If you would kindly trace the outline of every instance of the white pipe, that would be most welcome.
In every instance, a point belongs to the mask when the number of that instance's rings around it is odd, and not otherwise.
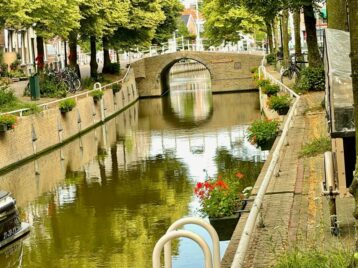
[[[216,231],[215,230],[209,223],[200,218],[190,217],[186,217],[188,218],[183,218],[178,220],[175,222],[168,228],[167,233],[168,233],[181,227],[187,224],[194,224],[199,225],[205,229],[210,235],[212,240],[213,246],[213,260],[214,268],[220,268],[220,251],[219,238]],[[171,242],[170,240],[165,244],[164,248],[164,252],[165,268],[171,268],[172,266],[171,251]]]
[[[276,147],[273,153],[273,156],[267,171],[265,175],[256,197],[254,201],[240,239],[239,245],[235,253],[231,268],[239,268],[243,267],[245,258],[249,245],[250,239],[254,230],[255,225],[258,214],[262,204],[263,199],[271,179],[274,170],[279,159],[280,151],[283,145],[289,129],[290,123],[294,114],[300,97],[298,95],[295,102],[290,110],[282,132],[282,134]],[[278,82],[275,78],[274,81]]]
[[[205,241],[198,235],[192,232],[183,230],[178,230],[180,231],[172,231],[168,233],[167,233],[159,239],[154,248],[152,258],[152,267],[155,268],[161,268],[160,259],[160,255],[163,248],[166,243],[171,240],[177,238],[182,237],[186,237],[190,239],[195,241],[202,249],[204,253],[205,263],[205,268],[212,268],[212,258],[211,253],[209,247]]]

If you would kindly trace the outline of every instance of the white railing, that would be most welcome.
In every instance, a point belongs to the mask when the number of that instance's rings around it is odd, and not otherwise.
[[[99,87],[98,89],[97,87],[91,90],[86,91],[75,95],[59,99],[49,102],[37,105],[40,109],[45,110],[46,110],[56,105],[60,102],[67,99],[75,99],[77,103],[78,98],[83,97],[88,97],[92,91],[99,89],[104,90],[114,85],[114,84],[118,84],[123,82],[126,81],[128,75],[130,71],[131,67],[130,67],[128,68],[127,68],[126,72],[123,78],[114,82]],[[27,112],[31,110],[30,108],[23,108],[25,109],[20,109],[12,111],[1,113],[0,114],[0,115],[9,114],[17,114],[21,117]]]
[[[162,267],[160,263],[160,255],[163,248],[165,244],[173,239],[181,237],[186,237],[196,242],[202,249],[204,253],[205,263],[205,268],[212,268],[212,258],[209,246],[207,244],[200,236],[192,232],[183,230],[178,230],[180,231],[172,231],[166,234],[159,239],[155,246],[153,251],[152,262],[152,267],[155,268],[160,268]]]
[[[219,238],[214,228],[207,222],[200,218],[189,217],[187,218],[183,218],[178,220],[171,225],[168,229],[166,233],[168,233],[177,229],[187,224],[195,224],[200,226],[204,228],[210,235],[212,240],[213,246],[213,255],[212,253],[214,267],[219,268],[220,266],[220,251]],[[165,268],[171,268],[172,266],[171,255],[171,242],[170,240],[165,244],[164,248],[164,252]]]
[[[260,72],[262,72],[265,78],[267,78],[278,85],[284,90],[288,92],[292,96],[296,98],[288,114],[283,128],[282,133],[276,146],[273,153],[271,161],[255,198],[248,217],[243,230],[238,247],[235,253],[233,262],[231,268],[239,268],[243,267],[247,251],[249,246],[250,240],[255,228],[256,224],[256,220],[259,214],[263,200],[265,194],[272,177],[277,167],[278,161],[280,157],[280,152],[288,135],[288,131],[293,121],[293,117],[297,111],[297,107],[300,97],[294,92],[272,76],[268,74],[263,64],[260,67]]]

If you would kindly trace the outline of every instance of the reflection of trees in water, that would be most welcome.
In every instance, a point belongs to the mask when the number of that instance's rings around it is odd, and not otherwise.
[[[192,194],[192,187],[190,182],[187,178],[188,172],[185,166],[169,153],[150,158],[135,165],[131,165],[127,171],[122,168],[118,168],[117,147],[115,144],[109,151],[112,159],[112,172],[110,176],[106,175],[103,160],[100,156],[97,160],[102,179],[100,183],[88,183],[83,172],[68,172],[66,176],[66,183],[76,187],[76,201],[64,204],[60,208],[56,201],[56,193],[51,193],[42,197],[42,204],[46,201],[47,205],[38,205],[41,212],[41,221],[34,224],[30,245],[26,251],[24,264],[35,264],[41,267],[50,267],[55,259],[58,267],[85,267],[102,266],[111,267],[151,267],[151,255],[155,244],[164,233],[171,223],[187,214],[188,207]],[[174,252],[178,252],[178,243],[174,242],[173,247]]]
[[[218,174],[216,175],[220,175],[224,177],[235,177],[235,174],[239,171],[245,175],[244,180],[242,178],[243,188],[250,186],[254,186],[256,180],[259,175],[263,165],[263,163],[258,162],[242,161],[235,157],[225,148],[222,147],[217,149],[215,159],[216,164],[217,162]]]

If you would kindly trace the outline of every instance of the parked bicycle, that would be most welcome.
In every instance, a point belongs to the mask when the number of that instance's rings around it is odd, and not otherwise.
[[[300,77],[301,67],[297,64],[302,64],[308,63],[304,61],[297,61],[295,55],[294,55],[290,57],[290,62],[288,67],[284,69],[281,70],[281,82],[283,82],[283,78],[287,76],[290,81],[294,76],[297,79],[301,78]]]
[[[57,72],[53,71],[48,71],[47,74],[48,78],[52,80],[57,83],[65,83],[69,92],[74,93],[79,90],[80,90],[81,86],[81,82],[77,75],[76,71],[70,68],[66,68]]]

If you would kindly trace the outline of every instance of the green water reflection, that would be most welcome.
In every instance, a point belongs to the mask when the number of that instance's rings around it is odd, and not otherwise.
[[[208,91],[199,93],[191,90],[170,95],[163,99],[146,99],[138,102],[103,126],[91,131],[61,148],[24,165],[0,177],[0,188],[11,192],[16,199],[22,218],[32,224],[32,230],[29,236],[12,251],[0,255],[0,267],[18,267],[18,263],[22,261],[22,267],[151,267],[151,255],[155,244],[174,220],[190,215],[197,215],[198,203],[193,194],[193,187],[197,181],[204,180],[206,172],[211,176],[240,170],[247,175],[245,179],[248,186],[253,183],[268,153],[258,150],[245,139],[247,124],[259,117],[257,93],[226,94],[212,96]],[[173,242],[174,267],[202,267],[202,254],[196,246],[184,239]],[[39,173],[35,173],[35,167],[39,167]],[[182,110],[181,105],[190,107]],[[188,229],[196,229],[190,225]]]

